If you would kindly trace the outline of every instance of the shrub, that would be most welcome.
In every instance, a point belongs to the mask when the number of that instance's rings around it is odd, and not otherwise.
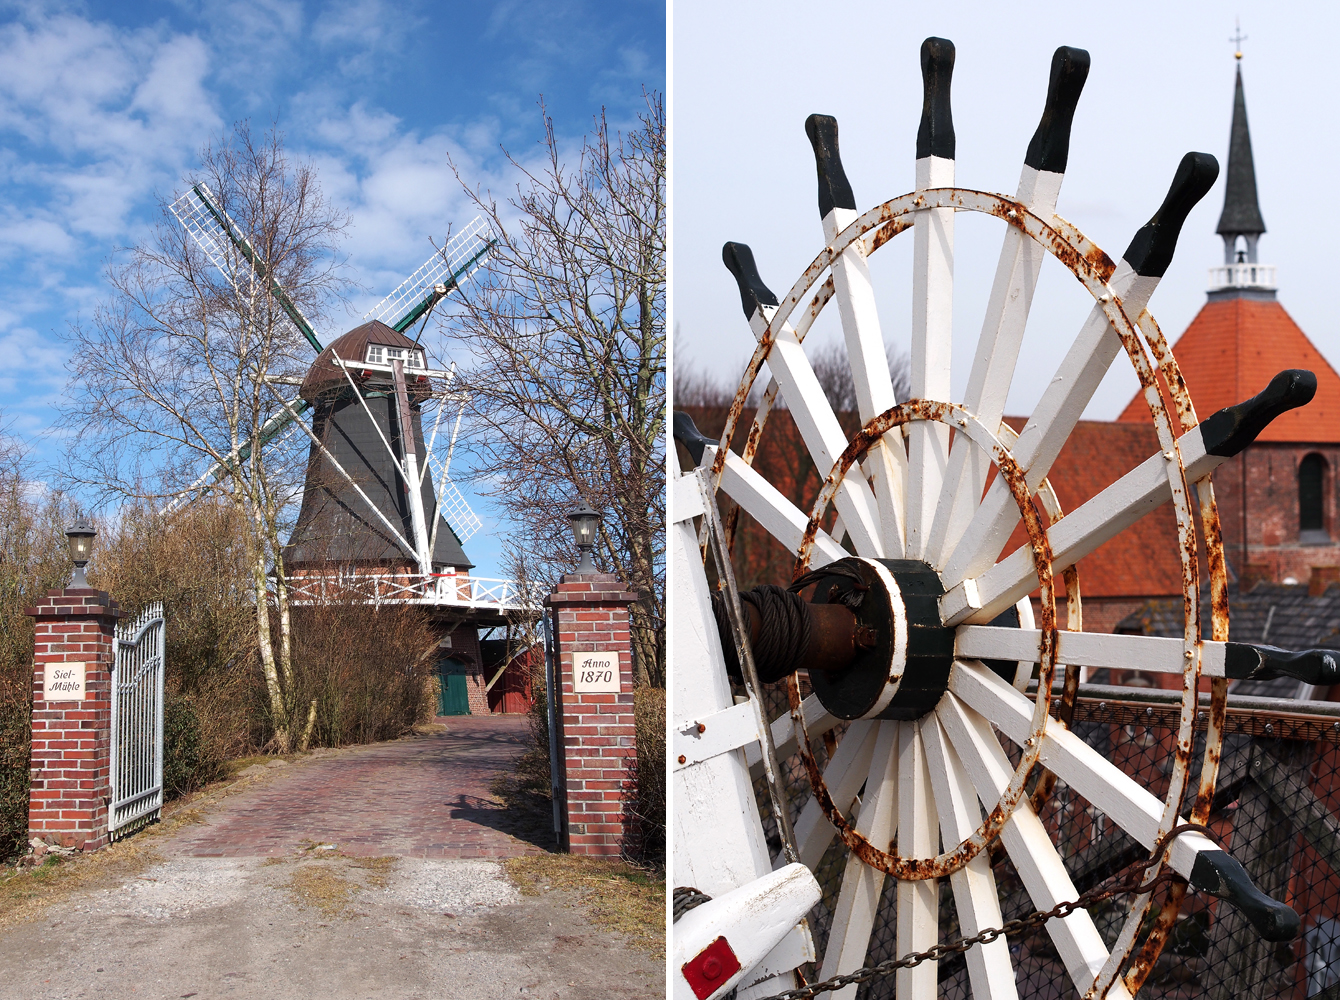
[[[297,718],[305,719],[304,706],[317,705],[311,745],[338,746],[394,739],[410,731],[414,725],[431,720],[434,710],[432,679],[438,636],[422,610],[413,606],[334,603],[293,609],[293,634],[294,690],[289,693]]]
[[[24,704],[0,704],[0,863],[23,853],[27,850],[27,832],[30,767],[30,710]]]
[[[163,784],[165,801],[177,798],[220,777],[228,757],[218,740],[203,725],[199,714],[197,697],[168,693],[165,699],[163,733]]]
[[[637,755],[630,775],[633,794],[626,808],[626,840],[625,853],[631,860],[661,868],[665,867],[666,829],[666,693],[664,688],[644,686],[635,690],[635,726]]]

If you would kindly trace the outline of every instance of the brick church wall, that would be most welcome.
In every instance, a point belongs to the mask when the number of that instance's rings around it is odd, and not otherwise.
[[[1326,581],[1340,571],[1340,516],[1335,470],[1340,466],[1340,445],[1327,444],[1257,443],[1219,468],[1213,478],[1220,515],[1226,558],[1248,585],[1261,579],[1279,583],[1290,577],[1298,583],[1309,583],[1315,575]],[[1319,454],[1327,461],[1323,481],[1324,525],[1332,541],[1328,544],[1301,544],[1299,537],[1298,465],[1307,454]],[[1246,499],[1246,548],[1243,543],[1244,495]]]

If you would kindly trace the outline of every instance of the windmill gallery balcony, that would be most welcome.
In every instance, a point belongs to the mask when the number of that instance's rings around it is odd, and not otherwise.
[[[458,572],[422,574],[405,570],[302,570],[288,577],[290,602],[297,606],[341,602],[368,604],[410,604],[489,615],[537,611],[546,590],[543,585],[513,580],[475,577]]]

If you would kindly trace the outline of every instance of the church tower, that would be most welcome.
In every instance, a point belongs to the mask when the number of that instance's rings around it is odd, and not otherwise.
[[[1268,426],[1248,449],[1216,470],[1214,481],[1228,563],[1244,591],[1257,581],[1308,584],[1314,594],[1340,579],[1340,526],[1336,471],[1340,466],[1340,378],[1277,300],[1276,267],[1258,260],[1258,241],[1266,230],[1259,203],[1241,67],[1242,53],[1238,52],[1223,209],[1216,230],[1224,242],[1224,264],[1212,267],[1206,303],[1172,349],[1201,418],[1256,394],[1283,368],[1311,369],[1318,378],[1318,390],[1311,404],[1286,413]],[[1119,422],[1149,422],[1148,407],[1138,394],[1118,418]]]
[[[1225,185],[1225,201],[1216,231],[1224,241],[1224,268],[1220,269],[1224,289],[1243,288],[1270,298],[1274,298],[1274,267],[1269,267],[1269,280],[1257,281],[1258,273],[1254,267],[1258,264],[1257,247],[1259,237],[1266,232],[1258,201],[1253,156],[1246,111],[1241,68],[1241,52],[1238,51],[1233,110]],[[1264,280],[1267,273],[1263,270],[1258,276]]]

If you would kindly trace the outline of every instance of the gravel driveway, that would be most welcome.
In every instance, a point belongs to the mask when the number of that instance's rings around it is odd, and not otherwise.
[[[23,1000],[88,997],[211,998],[462,998],[663,998],[664,962],[589,922],[571,894],[559,890],[521,896],[497,860],[462,857],[474,837],[490,855],[535,853],[539,846],[511,836],[479,786],[487,767],[505,766],[496,731],[472,757],[468,734],[460,731],[341,751],[276,769],[259,769],[236,790],[104,853],[135,852],[136,860],[12,921],[0,933],[0,998]],[[294,801],[284,787],[326,790],[283,838],[257,822],[264,802]],[[437,803],[460,845],[435,850],[421,814],[425,802]],[[345,845],[323,835],[321,817],[339,817],[347,834],[356,817],[371,821]],[[252,831],[256,849],[218,848],[226,831]],[[452,785],[452,754],[468,760]],[[425,767],[441,782],[424,796]],[[418,857],[384,851],[385,842],[408,848]],[[358,780],[342,783],[329,777],[340,771]],[[476,820],[481,828],[476,839],[464,822]],[[94,868],[97,856],[75,862]]]

